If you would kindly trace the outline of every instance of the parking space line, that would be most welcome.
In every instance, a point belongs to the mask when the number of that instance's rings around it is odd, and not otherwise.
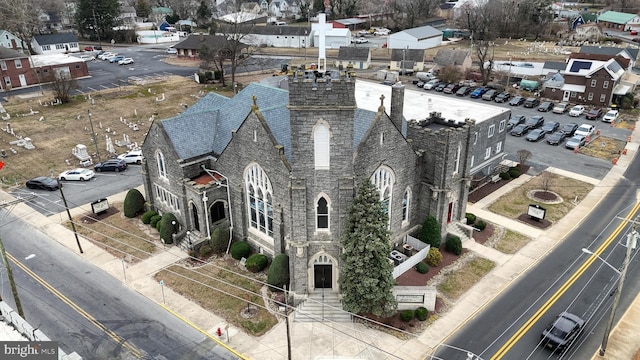
[[[110,88],[104,85],[101,85],[99,86],[105,89],[109,89]]]
[[[92,91],[96,92],[99,91],[91,87],[88,87],[88,89],[92,90]]]

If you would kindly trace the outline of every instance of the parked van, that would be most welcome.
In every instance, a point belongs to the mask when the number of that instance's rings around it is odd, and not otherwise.
[[[435,77],[434,73],[430,72],[417,72],[416,75],[417,78],[422,81],[426,82],[430,80],[435,78]]]

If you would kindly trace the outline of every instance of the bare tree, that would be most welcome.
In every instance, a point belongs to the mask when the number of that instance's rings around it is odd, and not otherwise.
[[[438,74],[438,78],[447,83],[457,83],[463,79],[464,75],[459,68],[452,65],[448,65],[441,69]]]
[[[60,102],[64,103],[68,103],[71,99],[71,94],[73,90],[77,89],[77,84],[76,80],[72,78],[68,72],[60,72],[54,71],[48,73],[54,73],[48,78],[44,80],[49,83],[49,85],[55,96]]]
[[[544,191],[544,192],[548,192],[551,187],[553,184],[553,178],[552,174],[546,171],[540,175],[541,177],[541,186]]]
[[[471,35],[471,44],[480,63],[480,72],[482,76],[482,82],[484,86],[490,81],[494,58],[494,40],[495,38],[493,5],[488,1],[479,5],[472,5],[470,1],[463,6],[458,22],[470,31]]]
[[[4,29],[9,31],[21,39],[23,48],[26,46],[31,54],[33,54],[33,49],[31,43],[33,35],[38,33],[41,23],[38,17],[42,7],[38,0],[25,0],[21,1],[9,0],[0,0],[0,23]]]
[[[526,161],[530,159],[532,157],[532,153],[529,150],[523,149],[517,151],[517,156],[519,160],[519,166],[521,167],[525,165]]]
[[[392,27],[399,28],[412,28],[419,25],[419,20],[428,18],[438,4],[438,2],[434,0],[392,0],[387,3],[388,11],[392,16],[393,22]]]

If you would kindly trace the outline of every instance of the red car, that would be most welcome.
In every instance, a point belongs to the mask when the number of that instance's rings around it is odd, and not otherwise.
[[[88,46],[84,48],[84,51],[94,51],[94,48],[90,46]]]

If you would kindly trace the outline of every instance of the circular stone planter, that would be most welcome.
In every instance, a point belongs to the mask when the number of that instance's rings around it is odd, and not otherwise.
[[[539,189],[535,189],[527,192],[526,195],[529,199],[545,204],[559,204],[565,201],[559,194],[552,191]]]

